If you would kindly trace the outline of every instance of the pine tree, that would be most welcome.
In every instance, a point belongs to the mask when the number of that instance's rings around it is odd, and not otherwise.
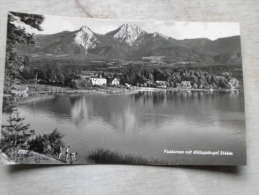
[[[11,156],[15,153],[15,150],[20,149],[26,149],[29,147],[28,142],[32,137],[35,133],[35,130],[29,128],[30,124],[24,124],[24,118],[21,117],[18,111],[14,111],[8,120],[9,125],[2,125],[2,131],[1,129],[2,136],[1,143],[1,147],[3,151]]]

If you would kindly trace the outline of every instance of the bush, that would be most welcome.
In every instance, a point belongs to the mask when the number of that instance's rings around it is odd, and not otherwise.
[[[69,82],[69,86],[74,89],[78,89],[85,88],[90,86],[90,82],[84,79],[74,79]]]
[[[37,136],[36,137],[36,138],[30,141],[29,144],[30,145],[29,149],[39,153],[45,154],[50,152],[51,151],[48,151],[52,149],[48,147],[50,146],[49,142],[45,139],[42,137],[44,136],[39,135]]]
[[[91,152],[87,158],[89,160],[95,163],[100,164],[106,163],[107,164],[131,164],[154,165],[154,164],[159,165],[166,165],[175,164],[170,161],[166,161],[153,158],[152,156],[148,156],[142,157],[137,155],[131,154],[121,154],[115,151],[112,151],[108,149],[98,149],[92,152]]]
[[[52,133],[48,134],[45,134],[36,136],[36,138],[29,141],[29,149],[39,153],[46,154],[54,155],[58,153],[59,152],[59,148],[60,146],[64,147],[64,143],[62,139],[65,136],[59,132],[58,131],[56,128]]]

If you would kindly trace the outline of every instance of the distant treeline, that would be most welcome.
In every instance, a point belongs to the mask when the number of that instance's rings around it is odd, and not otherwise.
[[[122,71],[120,78],[122,83],[141,84],[145,83],[151,85],[157,81],[166,81],[167,87],[178,87],[182,81],[190,81],[193,88],[231,88],[229,81],[234,86],[238,85],[237,80],[233,78],[232,74],[229,72],[222,72],[218,75],[199,69],[188,69],[190,70],[185,69],[177,68],[179,69],[172,68],[166,67],[168,68],[159,68],[157,67],[153,69],[148,69],[143,66],[139,66],[133,65],[135,66],[125,66]]]
[[[31,65],[29,63],[21,68],[20,75],[24,80],[32,80],[37,78],[38,83],[39,82],[50,84],[55,84],[73,87],[73,82],[76,81],[84,82],[80,76],[81,75],[94,70],[96,73],[96,77],[108,78],[109,77],[115,77],[119,78],[121,84],[128,83],[134,85],[142,85],[146,86],[155,85],[155,81],[166,81],[167,87],[176,87],[183,81],[190,81],[194,88],[229,88],[229,82],[233,77],[242,80],[242,69],[238,66],[214,66],[195,68],[179,68],[167,66],[149,66],[141,64],[127,65],[111,70],[102,64],[91,67],[83,65],[77,65],[73,64],[69,65],[62,65],[47,61]],[[83,83],[82,86],[86,86],[90,83]]]

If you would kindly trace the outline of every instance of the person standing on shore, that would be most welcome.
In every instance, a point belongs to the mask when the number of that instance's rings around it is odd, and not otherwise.
[[[62,155],[63,149],[64,148],[60,145],[58,153],[58,159],[60,159]]]
[[[76,161],[76,155],[79,153],[76,152],[74,152],[70,154],[70,157],[72,161]]]
[[[66,159],[64,160],[68,161],[69,155],[70,146],[69,145],[66,149],[65,153],[66,157]]]

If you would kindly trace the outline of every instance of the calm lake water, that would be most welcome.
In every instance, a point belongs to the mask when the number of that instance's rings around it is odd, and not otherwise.
[[[100,148],[106,148],[124,154],[128,154],[133,153],[145,157],[152,157],[156,159],[169,161],[175,164],[244,164],[246,155],[245,152],[245,131],[244,98],[243,93],[210,92],[175,92],[177,91],[165,92],[160,91],[158,92],[138,92],[129,94],[97,95],[73,95],[59,96],[52,98],[43,98],[19,106],[18,109],[26,122],[39,133],[49,133],[56,128],[65,135],[64,140],[67,146],[71,146],[71,152],[79,152],[79,158],[77,163],[87,163],[86,157],[90,152]],[[163,149],[172,150],[185,151],[189,150],[214,151],[226,151],[233,152],[234,156],[226,156],[166,154]],[[4,121],[8,118],[4,115]]]

